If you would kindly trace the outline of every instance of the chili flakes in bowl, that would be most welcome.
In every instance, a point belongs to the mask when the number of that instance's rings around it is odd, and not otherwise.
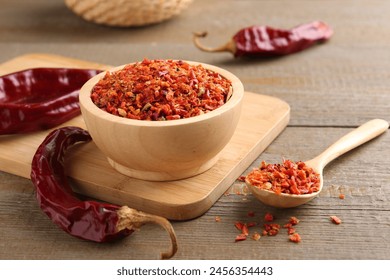
[[[94,87],[91,93],[91,98],[94,104],[103,110],[114,115],[137,120],[149,120],[156,121],[182,119],[197,116],[214,110],[225,104],[232,89],[232,83],[221,75],[200,65],[193,65],[180,60],[151,60],[145,59],[141,62],[126,65],[123,69],[113,72],[108,72]]]

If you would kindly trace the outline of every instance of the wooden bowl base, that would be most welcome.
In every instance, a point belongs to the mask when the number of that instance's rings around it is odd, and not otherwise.
[[[215,165],[218,161],[219,155],[218,155],[206,162],[200,166],[192,168],[186,169],[179,169],[173,170],[169,172],[164,172],[145,170],[138,170],[132,169],[112,160],[111,158],[107,158],[109,163],[115,170],[124,175],[132,178],[139,179],[147,181],[156,181],[154,182],[163,181],[174,181],[184,179],[198,175],[208,170]]]

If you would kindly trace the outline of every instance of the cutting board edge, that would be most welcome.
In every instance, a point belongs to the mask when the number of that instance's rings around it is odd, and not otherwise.
[[[75,64],[79,65],[78,68],[98,68],[102,70],[106,70],[111,68],[114,66],[107,65],[100,63],[78,59],[79,58],[65,57],[60,55],[45,53],[35,52],[33,53],[26,53],[8,60],[0,63],[0,68],[7,68],[11,65],[15,64],[21,60],[25,59],[26,60],[32,60],[36,59],[41,60],[50,64],[54,61],[60,65],[56,66],[49,66],[54,68],[69,67],[74,67]],[[14,72],[25,69],[29,68],[31,67],[20,67],[8,73]],[[36,67],[41,67],[40,65]]]

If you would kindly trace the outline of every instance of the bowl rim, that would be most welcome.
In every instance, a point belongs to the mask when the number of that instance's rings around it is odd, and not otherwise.
[[[226,103],[214,110],[201,115],[175,120],[160,121],[138,120],[128,118],[114,115],[103,110],[94,104],[90,96],[91,91],[97,82],[108,72],[114,72],[122,69],[128,65],[137,63],[136,61],[111,68],[100,73],[88,80],[80,89],[79,98],[80,105],[83,117],[84,117],[83,109],[84,109],[97,118],[115,123],[127,125],[149,127],[177,126],[192,123],[199,122],[210,119],[214,117],[219,116],[233,108],[239,104],[243,98],[244,94],[244,88],[242,83],[237,76],[222,68],[212,65],[200,62],[176,59],[162,59],[164,60],[183,61],[188,63],[191,65],[201,65],[205,68],[213,71],[219,73],[219,74],[232,82],[232,94],[230,98]]]

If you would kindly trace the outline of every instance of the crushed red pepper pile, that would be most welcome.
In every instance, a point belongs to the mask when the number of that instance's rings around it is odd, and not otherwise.
[[[152,60],[144,59],[143,61],[127,65],[123,69],[113,72],[108,72],[94,87],[91,93],[91,100],[101,109],[115,115],[138,120],[149,120],[156,121],[182,119],[200,115],[214,110],[225,104],[232,89],[231,81],[225,78],[218,73],[204,68],[201,64],[193,65],[183,61],[165,60]]]
[[[301,161],[295,163],[290,160],[284,160],[282,164],[268,164],[263,161],[259,167],[252,170],[246,177],[246,178],[250,184],[259,188],[275,192],[277,194],[285,193],[286,194],[293,194],[300,195],[313,193],[319,191],[320,185],[320,175]]]

